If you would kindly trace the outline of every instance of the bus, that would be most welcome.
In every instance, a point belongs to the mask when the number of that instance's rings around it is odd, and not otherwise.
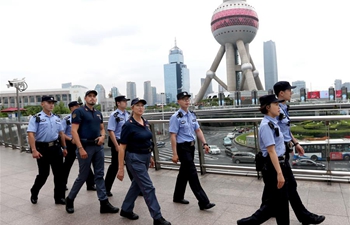
[[[345,138],[343,139],[331,139],[312,141],[299,141],[299,144],[304,148],[305,152],[304,156],[299,156],[299,155],[295,148],[294,149],[294,159],[305,158],[305,157],[310,159],[314,161],[319,160],[326,160],[327,156],[329,156],[331,161],[332,160],[344,160],[349,161],[350,159],[350,139]]]

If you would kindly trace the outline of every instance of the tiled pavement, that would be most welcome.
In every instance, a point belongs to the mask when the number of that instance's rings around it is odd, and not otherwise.
[[[38,203],[34,205],[29,201],[30,194],[29,190],[37,173],[36,161],[27,153],[21,153],[17,150],[0,146],[0,161],[1,165],[0,178],[0,224],[37,225],[43,224],[47,225],[72,224],[77,225],[81,224],[88,225],[108,224],[149,225],[153,224],[148,210],[142,197],[137,198],[134,212],[140,215],[140,220],[130,221],[115,214],[99,214],[99,203],[95,192],[89,191],[83,186],[75,201],[75,214],[66,213],[64,205],[54,205],[53,194],[53,183],[51,174],[39,195]],[[188,206],[172,203],[172,197],[177,171],[173,170],[164,170],[157,171],[150,169],[150,174],[156,189],[156,194],[161,206],[163,216],[174,225],[190,225],[194,224],[209,225],[219,225],[236,224],[237,219],[248,216],[258,208],[262,192],[263,182],[251,177],[209,174],[200,177],[201,183],[212,202],[216,203],[216,207],[207,211],[200,211],[193,194],[188,186],[185,198],[191,202]],[[350,184],[340,183],[333,183],[329,185],[324,182],[298,181],[298,189],[304,203],[309,210],[318,214],[323,214],[327,217],[323,225],[350,225]],[[116,179],[112,191],[115,196],[108,198],[113,205],[120,207],[130,183],[128,177],[122,182]],[[77,175],[78,167],[75,161],[69,180],[69,188]],[[300,224],[291,210],[291,225],[296,225]],[[264,224],[276,224],[275,219],[271,219]]]

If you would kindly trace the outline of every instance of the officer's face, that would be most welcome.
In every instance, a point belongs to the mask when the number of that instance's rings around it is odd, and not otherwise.
[[[288,90],[282,91],[280,92],[280,96],[282,96],[282,97],[285,101],[289,101],[291,99],[292,95],[292,90],[290,89],[286,89]]]
[[[71,113],[72,112],[76,109],[80,107],[81,106],[77,105],[70,108]]]
[[[272,103],[268,106],[267,111],[268,109],[268,115],[274,118],[275,117],[279,116],[280,112],[280,110],[279,103],[277,102],[273,103]]]
[[[178,101],[179,106],[180,104],[180,107],[185,108],[187,108],[190,104],[190,98],[189,97],[185,97],[179,100]]]
[[[117,102],[118,108],[122,109],[126,109],[127,105],[127,101],[119,101],[121,102]]]
[[[95,105],[97,100],[96,95],[93,93],[91,93],[84,98],[84,99],[86,103],[86,104],[91,105]]]
[[[144,110],[144,104],[140,102],[132,106],[132,110],[134,114],[141,115],[143,114]]]
[[[45,102],[41,102],[41,105],[44,111],[46,111],[51,112],[54,108],[54,102],[49,101],[51,102],[43,101]]]

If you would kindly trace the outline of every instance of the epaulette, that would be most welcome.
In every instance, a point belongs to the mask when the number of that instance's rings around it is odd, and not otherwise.
[[[196,116],[196,113],[195,112],[190,110],[189,112],[195,116]]]
[[[119,113],[118,111],[114,113],[113,116],[114,116],[117,123],[121,122],[120,121],[120,118],[118,117]]]
[[[276,137],[279,137],[279,128],[274,126],[274,124],[270,121],[269,120],[268,125],[275,133]]]
[[[71,124],[71,121],[68,119],[70,119],[70,115],[68,115],[64,117],[64,120],[66,120],[66,124],[69,125]]]
[[[42,114],[38,113],[35,115],[34,114],[35,120],[38,124],[39,123],[41,119],[40,116]]]
[[[183,114],[180,110],[177,115],[177,118],[182,118],[183,116]]]

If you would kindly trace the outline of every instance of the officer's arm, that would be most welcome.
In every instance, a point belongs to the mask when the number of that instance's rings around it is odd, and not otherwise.
[[[199,127],[196,131],[197,136],[198,138],[203,144],[207,142],[206,141],[203,133],[201,129]]]
[[[61,145],[62,147],[66,147],[67,145],[66,144],[66,140],[65,135],[63,131],[60,131],[59,133],[61,140]]]
[[[275,150],[275,145],[271,145],[267,147],[267,151],[273,165],[276,171],[277,175],[277,182],[278,180],[277,187],[278,189],[282,188],[285,182],[279,162],[277,154]]]
[[[125,144],[121,144],[119,145],[118,158],[118,162],[119,168],[117,169],[121,170],[124,170],[124,164],[125,150],[127,145]]]
[[[109,139],[110,138],[112,142],[115,147],[116,151],[118,151],[118,145],[114,131],[110,130],[108,130],[109,135]]]
[[[28,138],[29,144],[33,153],[37,151],[36,149],[35,142],[35,133],[33,132],[28,132],[27,135],[28,133]]]
[[[172,148],[173,156],[177,156],[176,140],[177,134],[175,133],[170,133],[171,146]]]
[[[103,121],[100,125],[100,136],[101,134],[100,139],[100,143],[101,141],[103,145],[104,140],[106,135],[104,126]]]
[[[73,123],[71,127],[71,131],[72,137],[75,141],[77,148],[79,149],[83,148],[83,147],[80,140],[79,133],[78,135],[79,124]]]

